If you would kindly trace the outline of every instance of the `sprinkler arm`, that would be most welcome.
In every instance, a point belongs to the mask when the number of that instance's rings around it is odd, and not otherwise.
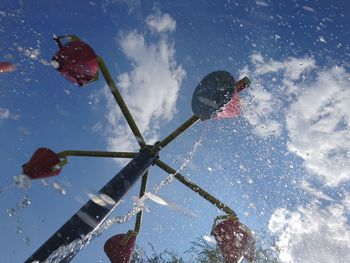
[[[139,198],[140,198],[144,195],[146,191],[148,175],[148,170],[143,176],[142,178],[140,190],[139,194]],[[137,236],[139,232],[141,227],[142,217],[142,213],[143,215],[142,209],[141,211],[137,213],[135,222],[134,231],[134,232]]]
[[[119,91],[117,86],[112,77],[105,63],[101,57],[97,56],[98,64],[104,78],[111,91],[123,114],[139,145],[144,150],[147,146],[143,137],[136,124]],[[54,39],[60,49],[64,48],[60,40],[66,38],[72,41],[80,41],[80,38],[75,35],[63,35],[61,36],[54,36]],[[96,77],[92,82],[97,80],[97,74]]]
[[[67,38],[71,40],[72,41],[80,41],[80,38],[75,35],[67,35],[55,36],[55,34],[53,40],[54,38],[54,40],[57,44],[60,49],[64,48],[63,47],[62,42],[61,44],[61,39]]]
[[[147,146],[144,139],[133,118],[119,91],[116,84],[113,79],[105,63],[102,58],[98,56],[97,58],[99,66],[99,67],[106,82],[110,89],[124,116],[138,143],[141,148],[141,149],[145,149]]]
[[[138,154],[135,152],[118,152],[98,151],[90,151],[72,150],[67,150],[59,153],[56,155],[60,158],[65,158],[69,156],[75,156],[94,157],[102,157],[121,158],[133,158]]]
[[[238,221],[238,217],[234,211],[229,207],[213,196],[197,185],[182,175],[165,163],[158,159],[155,162],[157,166],[164,170],[165,171],[170,174],[173,174],[176,179],[185,185],[198,194],[211,203],[224,212],[231,218]]]

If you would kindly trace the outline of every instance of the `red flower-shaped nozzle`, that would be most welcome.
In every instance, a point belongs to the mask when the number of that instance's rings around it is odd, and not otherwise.
[[[195,90],[192,97],[192,110],[195,115],[202,120],[206,120],[214,118],[218,118],[218,119],[230,117],[235,117],[239,115],[241,107],[240,100],[238,94],[240,91],[249,86],[250,82],[247,76],[237,82],[236,83],[233,76],[228,71],[220,71],[212,72],[206,76],[200,81]]]
[[[12,72],[16,70],[16,66],[14,64],[4,61],[0,61],[0,73],[7,73]]]
[[[217,119],[230,118],[239,116],[241,112],[241,103],[240,98],[238,94],[240,92],[244,89],[249,86],[251,82],[248,78],[249,77],[245,77],[240,80],[236,82],[234,92],[230,101],[227,103],[216,113],[215,118]]]
[[[137,234],[133,231],[129,230],[127,234],[122,234],[116,235],[107,240],[104,246],[104,250],[109,259],[110,259],[111,263],[129,263],[131,260],[133,251],[135,246],[136,238]]]
[[[22,166],[23,173],[32,179],[36,179],[49,177],[57,175],[61,172],[61,161],[57,154],[51,150],[47,148],[38,148],[34,153],[29,161]]]
[[[248,227],[243,224],[237,220],[232,219],[228,217],[220,221],[216,219],[213,227],[212,234],[217,242],[219,249],[223,256],[225,263],[235,263],[239,262],[244,257],[251,262],[253,261],[254,257],[254,239],[252,234]]]
[[[96,80],[98,76],[98,63],[97,56],[91,47],[87,44],[79,40],[74,40],[69,42],[64,45],[61,43],[59,39],[55,39],[59,45],[60,49],[54,56],[52,60],[57,62],[58,64],[57,70],[67,79],[71,82],[75,83],[81,86],[85,85]]]

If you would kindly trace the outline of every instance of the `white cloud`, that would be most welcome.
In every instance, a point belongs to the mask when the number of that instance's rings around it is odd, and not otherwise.
[[[315,68],[315,61],[310,58],[298,58],[290,57],[283,61],[270,60],[266,62],[264,58],[260,53],[256,52],[250,56],[252,70],[245,66],[240,73],[241,78],[247,74],[252,81],[252,85],[248,90],[249,96],[243,105],[244,107],[244,111],[243,115],[253,127],[253,132],[259,136],[264,137],[280,135],[282,132],[283,125],[281,120],[278,116],[282,106],[284,106],[282,100],[284,100],[288,97],[297,92],[298,88],[295,83],[295,82],[300,80],[303,74],[307,73],[310,69]],[[273,87],[269,87],[269,91],[264,87],[267,87],[265,74],[276,74],[279,73],[283,74],[282,83],[274,82]],[[271,79],[276,79],[276,77],[268,77]]]
[[[148,26],[151,30],[156,32],[158,33],[162,33],[170,31],[171,32],[175,30],[176,28],[176,21],[168,14],[167,13],[163,14],[158,10],[156,10],[155,14],[150,15],[146,18],[146,22]]]
[[[250,95],[249,102],[246,101],[244,104],[250,104],[244,111],[243,115],[253,127],[253,131],[258,135],[262,137],[266,137],[272,135],[279,135],[281,131],[281,125],[276,121],[271,119],[270,117],[275,111],[279,107],[278,102],[273,96],[271,92],[269,92],[262,88],[262,86],[258,84],[259,85],[253,85],[250,89]]]
[[[242,68],[241,74],[247,74],[252,80],[252,86],[247,91],[249,95],[246,99],[244,115],[252,126],[255,133],[259,136],[266,137],[272,135],[274,130],[276,135],[286,135],[288,139],[288,150],[302,158],[306,169],[312,175],[324,180],[326,186],[334,188],[343,182],[348,182],[350,178],[350,128],[349,124],[350,116],[350,75],[343,67],[334,67],[326,69],[319,69],[312,58],[300,58],[290,57],[284,60],[267,60],[259,53],[255,53],[250,56],[251,66]],[[281,208],[276,209],[269,222],[269,228],[272,233],[276,234],[282,262],[350,262],[350,241],[349,210],[350,196],[347,192],[342,196],[343,200],[338,202],[318,189],[312,188],[308,182],[302,180],[300,188],[317,198],[317,202],[321,199],[331,202],[331,205],[323,206],[316,202],[306,207],[300,206],[294,211]]]
[[[161,122],[170,120],[176,112],[176,103],[181,83],[185,76],[185,72],[181,66],[176,63],[175,56],[174,42],[169,41],[163,34],[156,43],[147,43],[144,36],[136,31],[129,32],[120,34],[118,41],[122,51],[131,62],[133,69],[129,72],[122,73],[118,77],[118,82],[122,95],[140,130],[145,137],[148,143],[154,143],[158,138],[158,134]],[[108,89],[105,89],[104,96],[107,100],[107,111],[106,115],[107,123],[104,127],[107,137],[108,149],[117,151],[132,150],[136,147],[135,140],[128,126],[122,120],[123,117]],[[101,131],[100,123],[97,130]]]
[[[244,67],[241,72],[247,74],[252,80],[252,87],[247,89],[249,95],[244,104],[244,116],[253,127],[253,131],[259,136],[264,137],[281,134],[286,131],[289,138],[288,149],[292,152],[303,158],[306,169],[319,178],[323,178],[328,186],[336,186],[342,182],[350,180],[350,162],[348,162],[350,155],[350,126],[349,122],[350,116],[350,89],[350,75],[343,67],[335,67],[327,69],[318,69],[315,61],[310,57],[300,58],[290,57],[282,61],[272,60],[267,61],[260,53],[253,53],[250,58],[252,68]]]
[[[325,263],[332,262],[342,263],[350,262],[350,230],[347,218],[346,210],[341,205],[332,205],[322,208],[316,203],[306,207],[298,207],[296,211],[292,212],[283,208],[278,208],[273,214],[269,222],[269,230],[278,236],[277,245],[280,250],[279,256],[281,261],[286,263],[311,262]]]
[[[288,146],[289,150],[295,153],[304,159],[305,167],[312,173],[322,177],[329,186],[336,186],[341,182],[350,180],[350,165],[349,161],[350,153],[350,126],[349,122],[350,116],[350,91],[348,87],[350,86],[350,75],[346,72],[344,68],[336,67],[331,69],[319,72],[315,82],[309,84],[307,88],[301,93],[296,101],[290,105],[289,117],[285,120],[290,139]]]
[[[346,209],[349,214],[350,210],[350,192],[346,192],[344,195],[344,198],[342,204]]]
[[[258,52],[254,52],[253,54],[249,56],[250,60],[253,65],[264,63],[264,59],[262,55],[260,55],[262,54]]]
[[[283,61],[269,60],[271,61],[266,62],[263,58],[260,53],[255,53],[250,56],[251,61],[255,66],[254,74],[258,76],[263,75],[269,73],[275,73],[280,71],[284,71],[284,78],[291,80],[296,80],[300,79],[301,74],[305,73],[309,70],[315,68],[315,61],[311,58],[305,57],[307,58],[300,58],[290,57]]]

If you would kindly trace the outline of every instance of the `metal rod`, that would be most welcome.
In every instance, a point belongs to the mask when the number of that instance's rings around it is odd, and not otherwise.
[[[91,151],[71,150],[66,150],[68,151],[63,151],[57,154],[59,158],[64,158],[68,156],[75,156],[94,157],[102,157],[121,158],[133,158],[139,153],[133,152],[119,152],[99,151]]]
[[[238,81],[235,85],[235,93],[239,93],[240,92],[244,89],[250,86],[251,82],[249,78],[246,75],[245,77]]]
[[[186,130],[200,119],[200,118],[194,115],[193,115],[185,122],[170,134],[160,142],[155,145],[152,150],[153,150],[156,152],[157,152],[163,148],[180,135]]]
[[[238,219],[238,217],[234,211],[229,207],[213,196],[197,185],[185,177],[169,166],[165,163],[158,159],[155,163],[159,167],[165,171],[170,174],[174,174],[174,177],[179,181],[201,196],[208,201],[227,214],[232,218],[234,219]]]
[[[110,73],[107,68],[105,63],[101,57],[97,57],[99,65],[99,67],[111,91],[121,110],[126,119],[126,120],[136,139],[141,148],[142,149],[146,148],[146,144],[144,139],[135,122],[131,114],[120,93]]]
[[[24,262],[29,263],[35,261],[42,262],[48,259],[51,254],[60,247],[69,244],[75,240],[79,239],[98,229],[101,224],[105,221],[108,216],[114,209],[122,197],[131,187],[136,181],[140,177],[146,173],[150,166],[154,163],[158,156],[153,154],[150,146],[147,149],[143,150],[104,186],[98,192],[102,200],[107,198],[106,206],[102,206],[90,200],[75,214],[57,231],[29,258]],[[79,251],[73,251],[59,262],[69,262],[75,255]]]
[[[140,190],[139,196],[140,198],[145,194],[147,185],[148,175],[148,170],[143,176],[142,178]],[[141,211],[137,213],[135,223],[134,231],[136,234],[136,236],[139,232],[141,227],[142,220],[142,216],[143,214],[142,209]]]

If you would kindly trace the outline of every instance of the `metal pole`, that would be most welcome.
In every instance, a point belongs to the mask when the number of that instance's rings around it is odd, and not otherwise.
[[[99,151],[91,151],[71,150],[66,150],[68,151],[63,151],[57,154],[59,158],[64,158],[68,156],[75,156],[94,157],[102,157],[121,158],[133,158],[139,153],[133,152],[119,152]]]
[[[24,262],[29,263],[36,261],[43,262],[50,256],[50,254],[63,245],[67,245],[83,236],[85,236],[97,229],[105,221],[108,216],[115,208],[117,203],[138,178],[146,173],[148,169],[155,161],[159,157],[151,151],[151,147],[147,148],[148,149],[143,150],[104,186],[100,189],[99,194],[103,194],[113,199],[115,203],[107,206],[101,206],[90,200],[75,214],[54,234],[29,258]],[[69,262],[75,255],[78,251],[74,251],[61,262]]]
[[[122,97],[111,75],[102,58],[101,57],[97,57],[98,63],[99,63],[99,67],[112,93],[118,104],[128,123],[135,137],[141,148],[142,149],[146,148],[146,144],[144,139],[135,122]]]
[[[156,160],[156,165],[165,171],[170,174],[174,174],[174,177],[182,183],[194,191],[221,210],[225,212],[227,214],[233,219],[238,219],[238,217],[234,211],[229,207],[213,196],[197,185],[185,177],[169,166],[165,163],[160,160]]]
[[[143,176],[142,178],[140,190],[139,196],[140,198],[145,194],[147,185],[148,175],[148,170]],[[139,233],[141,225],[142,219],[142,213],[143,215],[142,209],[141,211],[137,213],[135,223],[134,231],[137,235]]]

